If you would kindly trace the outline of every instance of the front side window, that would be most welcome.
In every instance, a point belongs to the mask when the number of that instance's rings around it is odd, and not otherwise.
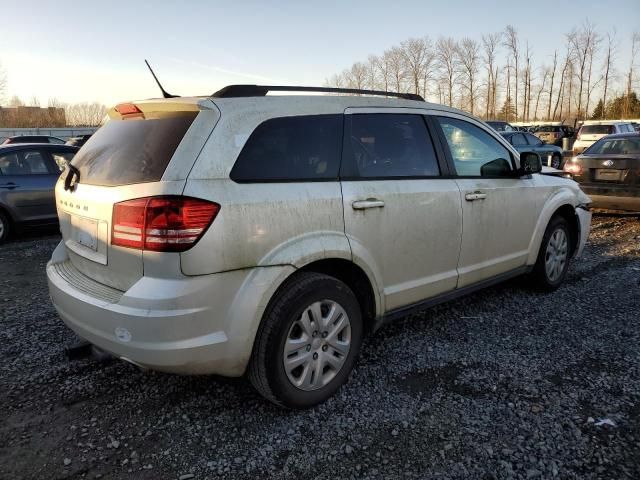
[[[486,131],[466,121],[447,117],[436,117],[449,147],[456,171],[459,176],[468,176],[477,177],[481,176],[494,177],[509,176],[512,172],[511,155],[508,149]]]
[[[423,116],[414,114],[354,114],[350,116],[351,125],[350,136],[347,142],[344,162],[356,171],[346,173],[346,177],[353,176],[370,179],[396,177],[428,177],[439,176],[440,172],[434,148]]]
[[[317,181],[337,179],[338,175],[342,145],[342,115],[316,115],[314,116],[295,116],[270,119],[259,125],[250,136],[242,150],[230,174],[231,179],[237,182],[286,181]]]
[[[7,154],[0,157],[0,170],[3,175],[28,175],[49,174],[48,168],[41,152],[37,151],[22,151],[20,152]]]

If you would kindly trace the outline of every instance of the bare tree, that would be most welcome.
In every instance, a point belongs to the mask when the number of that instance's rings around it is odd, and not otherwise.
[[[100,126],[107,112],[106,106],[96,102],[91,103],[87,102],[80,103],[65,105],[65,111],[67,123],[70,125],[79,126]]]
[[[504,33],[504,45],[510,53],[513,61],[515,77],[514,80],[514,99],[515,119],[517,122],[518,116],[518,87],[519,65],[519,59],[520,55],[518,35],[514,27],[508,24]]]
[[[523,84],[524,90],[523,94],[522,117],[525,121],[529,120],[530,113],[531,93],[531,51],[527,40],[525,54],[525,66],[523,78]],[[517,103],[517,96],[516,98],[516,105]]]
[[[381,79],[382,84],[384,88],[384,91],[388,91],[392,81],[392,74],[391,76],[392,69],[391,67],[393,63],[391,58],[392,56],[391,51],[386,50],[380,60],[379,64],[379,68]]]
[[[394,47],[384,53],[387,57],[391,81],[394,91],[399,92],[403,92],[403,84],[406,78],[404,56],[401,49],[398,47]]]
[[[495,99],[496,79],[494,73],[494,69],[497,49],[501,39],[501,33],[492,33],[487,35],[482,36],[484,55],[483,59],[485,63],[487,71],[487,87],[486,94],[485,117],[488,119],[490,115],[495,116]]]
[[[368,87],[373,90],[378,89],[379,84],[378,80],[379,76],[379,65],[380,59],[375,55],[369,55],[367,59],[366,65],[367,69],[366,78],[366,83]]]
[[[8,84],[6,71],[0,62],[0,106],[2,103],[4,98],[7,93]]]
[[[401,43],[400,50],[405,65],[404,70],[411,83],[411,86],[415,94],[420,94],[422,89],[422,82],[424,77],[423,73],[428,52],[428,46],[423,38],[411,38]]]
[[[550,74],[551,75],[550,82],[548,101],[547,114],[546,116],[547,120],[551,120],[551,112],[553,92],[555,75],[557,67],[557,50],[554,50],[554,54],[553,65]]]
[[[457,43],[452,37],[440,37],[436,44],[436,63],[447,94],[447,102],[449,106],[453,106],[453,92],[456,80],[457,64]]]
[[[461,42],[457,46],[456,51],[458,59],[458,66],[461,76],[464,80],[462,83],[463,88],[468,92],[469,98],[469,111],[473,116],[475,102],[477,77],[480,58],[480,46],[478,42],[469,38],[463,38]]]
[[[550,73],[550,69],[546,67],[543,67],[543,72],[542,81],[539,88],[537,93],[536,98],[534,113],[534,120],[538,120],[538,113],[539,103],[541,95],[544,90],[547,78],[549,77]]]
[[[631,54],[629,70],[627,76],[626,100],[625,101],[624,116],[628,118],[630,111],[630,107],[631,93],[633,88],[634,78],[634,70],[636,57],[640,46],[640,32],[633,32],[632,37]]]
[[[583,93],[589,91],[591,78],[591,65],[596,51],[599,38],[594,25],[587,20],[579,30],[572,30],[568,35],[568,37],[576,64],[576,69],[575,73],[578,81],[577,104],[577,116],[586,117],[586,111],[583,110]]]
[[[604,80],[602,103],[603,101],[602,118],[604,119],[606,115],[606,108],[607,96],[610,79],[614,77],[615,73],[613,69],[617,47],[617,43],[615,40],[616,32],[614,28],[613,34],[610,32],[607,33],[607,42],[605,58],[603,68],[603,82]]]
[[[40,107],[40,101],[38,97],[37,96],[33,96],[29,99],[28,104],[28,106],[36,107]]]
[[[349,71],[349,78],[353,88],[360,89],[364,89],[366,85],[368,73],[368,68],[364,63],[360,62],[354,63]]]

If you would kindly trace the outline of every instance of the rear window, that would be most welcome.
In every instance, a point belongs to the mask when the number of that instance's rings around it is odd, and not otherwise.
[[[341,115],[316,115],[314,116],[295,116],[270,119],[259,125],[250,136],[240,154],[230,174],[232,180],[242,183],[272,181],[323,181],[337,179],[341,155],[343,119]]]
[[[615,127],[612,125],[585,125],[581,127],[580,134],[604,134],[604,135],[608,134],[615,133]]]
[[[634,138],[612,139],[604,139],[597,142],[585,151],[586,154],[602,154],[606,155],[611,154],[640,154],[640,137],[632,137]]]
[[[110,186],[159,181],[176,149],[198,112],[180,112],[170,117],[143,119],[110,120],[87,141],[71,162],[80,172],[80,183],[94,185]]]
[[[558,126],[541,126],[537,128],[536,132],[551,133],[558,132],[562,132],[562,127]]]

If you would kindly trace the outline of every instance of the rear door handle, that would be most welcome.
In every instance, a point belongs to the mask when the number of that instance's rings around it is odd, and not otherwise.
[[[356,210],[360,210],[374,208],[381,208],[385,205],[384,201],[373,198],[370,198],[365,200],[357,200],[352,203],[352,208]]]
[[[480,192],[476,192],[472,193],[467,193],[464,198],[468,201],[482,200],[486,198],[488,196],[484,193]]]
[[[9,183],[1,184],[0,183],[0,188],[10,189],[14,189],[20,185],[18,185],[12,182],[7,182]]]

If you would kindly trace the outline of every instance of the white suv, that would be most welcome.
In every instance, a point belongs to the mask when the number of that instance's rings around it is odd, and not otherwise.
[[[535,154],[519,153],[494,130],[464,112],[418,100],[417,96],[396,94],[396,99],[367,96],[265,96],[270,87],[230,86],[210,97],[149,100],[119,105],[109,112],[110,119],[82,148],[55,187],[62,239],[47,267],[51,299],[65,324],[97,347],[136,365],[168,372],[240,376],[246,373],[253,384],[269,401],[299,409],[324,401],[345,382],[357,358],[363,336],[384,322],[527,272],[539,287],[556,289],[565,278],[570,258],[581,252],[590,229],[589,199],[572,180],[540,174],[540,158]]]
[[[592,145],[598,140],[609,134],[630,133],[636,132],[630,122],[610,121],[586,121],[579,129],[574,143],[572,148],[574,157],[580,154],[585,150]]]

